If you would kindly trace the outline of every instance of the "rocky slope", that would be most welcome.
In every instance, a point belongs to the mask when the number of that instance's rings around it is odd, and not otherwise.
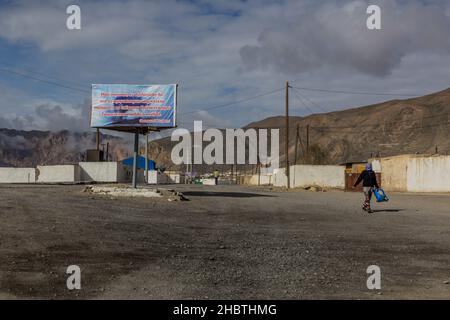
[[[442,154],[450,153],[450,88],[443,91],[417,98],[402,100],[394,100],[373,105],[322,114],[316,114],[305,117],[291,117],[289,134],[290,138],[289,158],[292,164],[294,162],[296,141],[298,149],[297,163],[307,163],[338,164],[346,162],[364,160],[372,156],[388,156],[409,153],[435,153],[436,149]],[[245,128],[280,128],[280,164],[284,165],[285,125],[285,120],[283,116],[269,118],[248,124]],[[173,144],[168,137],[151,143],[150,148],[152,156],[170,167],[170,151]],[[306,148],[306,129],[309,124],[309,152],[307,157]],[[295,139],[298,125],[300,140]]]
[[[65,164],[77,163],[85,158],[87,149],[94,149],[96,145],[95,139],[95,133],[78,133],[66,131],[57,132],[39,131],[27,131],[4,129],[0,129],[0,166],[26,167],[40,165]],[[129,152],[127,144],[121,139],[116,137],[105,135],[101,135],[101,144],[110,143],[109,150],[110,156],[114,159],[121,159],[126,157]]]
[[[297,163],[337,164],[352,161],[364,160],[372,156],[387,156],[408,153],[434,153],[437,147],[439,153],[450,153],[450,88],[443,91],[417,98],[402,100],[393,100],[378,104],[323,114],[316,114],[305,117],[290,117],[290,141],[289,156],[292,164],[295,157],[296,133],[298,125],[300,136],[297,144],[298,150]],[[73,133],[66,131],[59,132],[23,131],[0,129],[0,166],[33,166],[39,164],[60,164],[77,162],[83,159],[86,149],[95,148],[95,133]],[[170,156],[174,143],[169,137],[150,142],[149,149],[150,156],[160,166],[169,169],[179,169],[171,163]],[[245,128],[280,128],[280,164],[284,165],[285,121],[284,116],[278,116],[251,123]],[[129,149],[132,144],[117,137],[102,135],[102,143],[110,142],[110,152],[113,159],[122,159],[131,154]],[[306,129],[309,124],[309,152],[307,157],[306,146]],[[212,171],[201,166],[196,172]],[[228,170],[230,167],[219,166],[220,169]],[[253,166],[245,168],[250,170]]]

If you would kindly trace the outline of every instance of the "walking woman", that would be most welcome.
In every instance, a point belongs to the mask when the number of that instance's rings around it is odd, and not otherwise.
[[[365,170],[361,173],[356,182],[354,185],[354,187],[358,186],[361,182],[362,180],[363,184],[363,190],[365,198],[362,209],[367,212],[372,213],[371,205],[370,203],[373,192],[373,188],[379,188],[377,181],[376,175],[372,168],[372,166],[369,162],[368,164],[366,164]]]

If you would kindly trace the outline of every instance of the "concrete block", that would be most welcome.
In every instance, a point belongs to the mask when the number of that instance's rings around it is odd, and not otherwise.
[[[118,162],[79,162],[80,170],[80,177],[81,181],[92,181],[110,183],[122,183],[128,181],[127,173],[122,163]]]
[[[162,173],[156,170],[150,170],[148,173],[148,183],[151,184],[177,184],[181,183],[181,175],[177,173]]]
[[[297,165],[290,167],[290,187],[293,188],[297,187],[318,186],[325,188],[336,188],[345,189],[345,166],[311,165]],[[281,187],[285,187],[287,184],[287,178],[284,167],[279,169],[275,170],[271,180],[274,186]]]
[[[36,182],[36,169],[34,168],[0,168],[0,183],[32,183]]]
[[[37,182],[42,183],[71,183],[80,181],[80,167],[77,165],[55,165],[51,166],[37,166],[36,172],[37,178]]]
[[[334,188],[345,189],[345,166],[325,165],[297,165],[290,167],[290,181],[291,187],[297,187],[318,186],[324,188]]]
[[[215,179],[213,178],[204,178],[206,179],[202,179],[203,186],[204,185],[216,185],[215,183]]]

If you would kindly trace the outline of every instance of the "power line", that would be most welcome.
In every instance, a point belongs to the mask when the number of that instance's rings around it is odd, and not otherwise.
[[[294,92],[297,92],[300,96],[311,104],[316,107],[321,111],[325,113],[329,113],[331,111],[326,110],[320,105],[316,103],[301,93],[296,87],[292,87],[294,90]],[[312,113],[314,113],[313,111]]]
[[[311,115],[314,114],[314,111],[308,107],[308,105],[304,102],[307,101],[302,99],[304,98],[302,98],[298,95],[296,90],[293,91],[295,96],[310,113]]]
[[[296,88],[292,88],[294,89],[294,92],[299,92],[297,93],[307,101],[309,101],[312,105],[316,106],[320,110],[325,113],[329,113],[331,112],[327,110],[317,103],[316,103],[310,99],[300,92],[300,90]],[[342,119],[341,121],[345,123],[350,127],[353,127],[346,120]]]
[[[330,93],[341,93],[345,94],[362,95],[383,96],[394,96],[413,97],[417,97],[417,94],[412,94],[394,93],[390,93],[370,92],[350,91],[342,90],[338,90],[324,89],[318,88],[298,87],[292,86],[292,88],[300,89],[301,90],[312,91]]]
[[[394,121],[375,124],[367,124],[359,126],[352,125],[344,126],[333,126],[317,127],[311,126],[311,128],[323,128],[340,129],[344,129],[362,127],[375,127],[383,125],[394,124],[396,124],[406,122],[411,122],[413,121],[426,119],[440,117],[450,114],[450,112],[446,112],[448,113],[444,113],[433,115],[424,116],[420,118],[407,119]],[[309,99],[305,96],[300,93],[299,90],[294,88],[304,99],[308,100],[308,101],[316,106],[323,111],[326,111],[321,106]],[[340,120],[344,122],[346,121],[344,120]],[[346,110],[341,110],[344,111]]]
[[[62,84],[52,81],[29,75],[29,74],[25,73],[15,70],[0,68],[0,72],[8,73],[27,78],[37,81],[67,89],[78,91],[80,92],[91,93],[89,90],[87,90],[67,85]],[[189,114],[196,113],[200,111],[207,111],[226,107],[253,100],[258,98],[272,94],[283,90],[283,87],[278,89],[274,90],[261,94],[247,98],[228,103],[214,106],[209,108],[197,110],[189,112],[182,113],[179,115],[184,115]],[[61,81],[69,82],[64,80],[37,72],[27,71],[29,73],[33,73],[43,75],[44,77],[51,78]]]
[[[55,80],[63,82],[74,85],[79,88],[83,88],[87,85],[85,83],[75,82],[76,81],[67,80],[57,77],[38,72],[30,69],[30,67],[20,67],[20,69],[12,67],[13,66],[9,65],[2,63],[2,66],[9,70],[14,70],[20,72],[24,72],[29,74],[33,74],[45,77],[46,78]]]
[[[429,125],[421,126],[416,126],[405,128],[394,128],[388,130],[391,132],[402,131],[406,130],[417,129],[431,128],[436,127],[446,126],[450,125],[450,121],[446,123],[441,123]],[[318,131],[322,131],[338,133],[356,133],[360,134],[360,131],[356,132],[352,131],[343,131],[346,129],[335,129],[328,127],[325,126],[321,127],[312,127],[310,126],[311,129],[314,129]],[[348,127],[347,129],[353,129],[349,127]],[[358,127],[353,127],[356,128]]]
[[[16,71],[8,69],[0,68],[1,72],[13,74],[19,76],[25,77],[33,80],[38,81],[52,85],[67,89],[86,93],[90,93],[90,91],[70,86],[65,85],[55,82],[40,78]]]
[[[375,127],[383,125],[395,124],[407,122],[419,121],[425,119],[430,119],[447,115],[447,117],[450,113],[450,112],[445,112],[447,113],[444,113],[433,115],[424,116],[420,118],[416,118],[400,120],[395,121],[385,122],[374,124],[366,124],[359,126],[352,125],[346,126],[325,126],[326,128],[335,129],[346,129],[350,128],[367,127]]]
[[[222,108],[234,105],[252,100],[265,96],[278,92],[284,89],[285,88],[281,88],[279,89],[278,89],[261,94],[247,98],[228,103],[220,105],[218,105],[204,109],[197,110],[188,112],[182,113],[179,115],[184,115],[189,114],[196,113],[200,111],[208,111],[210,110]]]
[[[367,124],[359,126],[354,126],[356,125],[350,126],[326,126],[327,128],[336,129],[359,128],[357,127],[375,127],[383,125],[395,124],[407,122],[419,121],[425,119],[429,119],[439,117],[450,114],[450,112],[447,113],[437,114],[436,115],[424,116],[420,118],[407,119],[395,121],[379,123],[377,124]]]

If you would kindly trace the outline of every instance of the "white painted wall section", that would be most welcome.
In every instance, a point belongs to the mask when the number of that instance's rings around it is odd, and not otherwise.
[[[408,160],[407,171],[407,191],[412,192],[450,192],[450,156],[434,156],[432,157],[422,157],[412,158]]]
[[[148,183],[151,184],[177,184],[181,183],[181,175],[176,173],[165,173],[159,172],[156,170],[150,170],[148,173]]]
[[[290,177],[290,181],[291,187],[297,187],[318,186],[328,188],[345,188],[345,166],[321,165],[297,165],[291,167]]]
[[[52,166],[37,166],[36,172],[37,176],[37,182],[42,183],[71,183],[80,181],[80,169],[78,165],[56,165]]]
[[[36,182],[36,169],[34,168],[0,168],[0,183],[32,183]]]
[[[120,162],[79,162],[80,170],[80,177],[81,181],[91,181],[112,183],[121,182],[127,182],[127,174],[125,169]]]

